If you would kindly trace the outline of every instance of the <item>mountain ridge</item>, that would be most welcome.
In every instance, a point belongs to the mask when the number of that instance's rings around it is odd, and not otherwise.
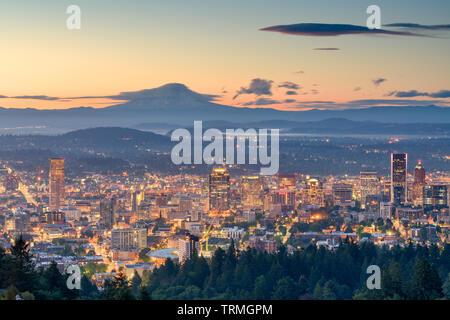
[[[432,105],[413,107],[409,106],[375,107],[355,109],[327,110],[314,109],[305,111],[287,111],[270,108],[259,108],[237,107],[219,104],[213,100],[218,96],[201,94],[193,91],[183,84],[177,83],[170,83],[157,88],[128,92],[123,92],[118,95],[108,97],[118,101],[118,104],[102,108],[80,107],[65,109],[48,109],[44,110],[31,108],[0,108],[0,134],[8,130],[21,133],[60,133],[80,129],[105,126],[134,127],[145,122],[187,125],[192,125],[194,120],[213,121],[225,121],[245,123],[260,121],[319,121],[331,118],[341,118],[354,121],[369,121],[399,123],[450,123],[450,108]],[[32,129],[22,129],[28,127]]]

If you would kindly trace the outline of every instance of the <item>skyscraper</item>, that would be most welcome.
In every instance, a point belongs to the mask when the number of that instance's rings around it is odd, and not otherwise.
[[[134,191],[131,196],[132,207],[132,211],[135,212],[137,212],[139,206],[145,199],[145,192],[141,190],[137,190],[139,191]]]
[[[244,210],[253,209],[263,209],[263,201],[264,187],[263,182],[261,177],[257,176],[246,176],[242,177],[241,184],[241,198],[242,206]]]
[[[377,174],[377,172],[369,171],[365,171],[367,172],[360,172],[360,187],[361,207],[364,208],[366,207],[366,200],[367,196],[375,196],[380,194],[380,183]]]
[[[414,170],[414,179],[412,188],[412,192],[411,199],[414,203],[416,205],[420,205],[422,204],[423,196],[423,188],[425,184],[425,169],[422,165],[422,164],[421,160],[418,160],[418,164],[416,166]]]
[[[65,158],[55,158],[50,160],[49,183],[49,188],[50,196],[49,203],[50,211],[57,211],[64,205],[65,195]]]
[[[318,179],[307,176],[306,183],[305,181],[304,199],[304,203],[313,205],[324,206],[324,197],[323,182]]]
[[[405,204],[407,201],[407,154],[405,153],[391,153],[391,202],[394,204]]]
[[[110,229],[112,229],[117,222],[119,205],[119,202],[117,198],[113,197],[114,198],[101,200],[100,205],[100,213],[101,221],[105,227],[105,228]]]
[[[447,199],[448,195],[447,194],[448,190],[446,185],[424,185],[423,188],[423,208],[442,208],[447,206]]]
[[[335,204],[343,205],[352,203],[353,196],[352,185],[343,183],[334,183],[332,187],[333,200]]]
[[[179,260],[180,264],[184,263],[187,260],[198,254],[200,249],[199,238],[195,236],[188,234],[186,234],[184,239],[180,239],[179,242]]]
[[[279,174],[277,178],[278,185],[278,189],[281,190],[286,190],[295,191],[296,189],[296,175],[294,174]]]
[[[225,168],[215,168],[209,176],[209,210],[214,211],[221,213],[229,210],[230,192],[230,178],[229,174]]]

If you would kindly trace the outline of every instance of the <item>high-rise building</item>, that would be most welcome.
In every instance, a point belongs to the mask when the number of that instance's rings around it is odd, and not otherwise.
[[[423,188],[423,208],[440,208],[447,207],[448,203],[447,202],[447,194],[448,190],[447,185],[424,185]]]
[[[200,247],[199,242],[199,238],[188,233],[184,238],[179,240],[178,253],[179,251],[179,260],[180,264],[184,263],[187,260],[198,254],[199,252]]]
[[[361,208],[366,208],[367,196],[376,196],[380,195],[380,184],[379,179],[377,175],[377,172],[370,171],[366,171],[364,172],[360,172],[360,198]]]
[[[264,198],[264,185],[261,177],[257,176],[244,176],[241,180],[241,200],[242,206],[244,210],[257,209],[262,209],[264,204],[263,202]]]
[[[307,177],[306,182],[304,193],[304,202],[307,204],[322,206],[324,206],[324,197],[323,182],[316,178]]]
[[[138,250],[143,249],[147,247],[147,229],[143,228],[138,228],[134,229],[130,228],[128,229],[113,229],[111,233],[111,248],[116,249],[122,251],[127,251]]]
[[[279,174],[277,177],[278,189],[281,190],[286,190],[295,191],[296,189],[296,175],[294,174]]]
[[[65,196],[65,159],[61,158],[50,159],[49,184],[49,191],[50,195],[49,200],[49,206],[51,211],[57,211],[64,206]]]
[[[270,201],[271,199],[270,206],[270,210],[273,212],[279,212],[279,213],[283,212],[283,213],[295,210],[295,192],[293,191],[288,190],[284,189],[285,190],[272,190],[270,193]]]
[[[136,191],[132,193],[131,199],[132,205],[132,211],[136,213],[140,204],[145,200],[145,192],[141,190],[140,191]]]
[[[407,187],[407,153],[392,153],[391,156],[391,202],[396,205],[401,204],[406,204],[408,198]]]
[[[353,196],[352,185],[343,183],[336,183],[332,185],[333,202],[336,204],[344,205],[346,204],[350,204],[353,200]]]
[[[215,168],[209,176],[209,210],[214,211],[220,213],[225,212],[229,210],[230,194],[230,178],[229,174],[225,168]]]
[[[100,202],[100,215],[102,224],[108,229],[112,229],[115,223],[116,224],[117,223],[119,204],[119,202],[117,198],[114,197],[110,199],[105,199]]]
[[[414,179],[412,189],[411,199],[415,205],[422,205],[423,195],[423,187],[425,184],[425,169],[422,164],[421,160],[418,160],[418,164],[416,166],[414,170]]]

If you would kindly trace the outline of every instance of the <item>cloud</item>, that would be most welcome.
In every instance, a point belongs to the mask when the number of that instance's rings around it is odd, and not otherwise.
[[[300,70],[293,73],[297,74],[304,74],[304,71],[302,70]]]
[[[286,95],[297,95],[297,92],[295,91],[290,90],[286,92]]]
[[[355,87],[353,91],[360,91],[362,88],[358,86],[359,87]]]
[[[272,26],[260,29],[262,31],[268,31],[301,36],[329,36],[352,35],[375,35],[379,34],[399,36],[407,36],[428,37],[425,35],[409,32],[399,31],[391,31],[383,29],[370,29],[366,27],[348,24],[334,24],[312,23],[298,23],[300,24],[280,25]]]
[[[424,96],[435,98],[450,98],[450,90],[441,90],[437,92],[420,92],[416,90],[411,90],[409,91],[396,91],[392,92],[387,96],[393,96],[401,98],[413,97]]]
[[[294,99],[286,99],[282,102],[287,103],[293,103],[297,101]]]
[[[234,99],[240,95],[243,94],[255,94],[256,96],[267,95],[271,96],[272,94],[271,89],[273,81],[257,78],[253,79],[252,79],[250,84],[248,88],[242,87],[241,88],[241,89],[237,91],[235,96],[232,98]]]
[[[285,88],[289,89],[296,90],[300,89],[300,86],[297,84],[289,81],[285,81],[287,82],[284,82],[278,85],[279,88]]]
[[[279,104],[281,102],[276,100],[264,98],[260,98],[255,101],[251,101],[243,104],[245,106],[249,106],[256,105],[260,106],[267,105]]]
[[[411,29],[415,29],[434,30],[450,30],[450,24],[436,25],[423,25],[415,23],[390,23],[392,24],[387,24],[383,26],[385,27],[404,28]]]
[[[31,96],[25,95],[23,96],[18,96],[12,97],[10,98],[19,99],[26,99],[43,100],[48,100],[52,101],[56,100],[60,100],[60,98],[56,97],[52,97],[44,95],[37,95]]]
[[[438,100],[425,100],[403,99],[364,99],[362,100],[354,100],[350,101],[343,105],[350,107],[360,107],[383,106],[424,106],[441,103],[444,104],[448,104],[448,101]]]
[[[385,82],[388,80],[384,78],[376,78],[378,79],[373,79],[372,82],[374,85],[378,87],[378,86],[384,82]]]
[[[355,109],[375,107],[408,107],[437,105],[442,106],[450,106],[449,102],[442,100],[425,100],[403,99],[364,99],[360,100],[352,100],[348,102],[338,103],[334,101],[323,101],[319,100],[311,101],[298,101],[297,108],[303,108],[308,109],[312,108],[329,109],[341,110],[348,109]]]
[[[25,99],[40,100],[53,101],[60,100],[63,99],[58,97],[54,97],[43,95],[31,95],[13,96],[8,96],[0,95],[0,98],[5,99],[5,98],[16,99]]]
[[[330,47],[329,48],[325,47],[326,48],[315,48],[312,50],[323,51],[336,51],[340,50],[340,48],[336,48]]]

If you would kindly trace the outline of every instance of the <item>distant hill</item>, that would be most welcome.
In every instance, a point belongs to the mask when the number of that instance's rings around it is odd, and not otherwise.
[[[440,123],[384,123],[372,121],[354,121],[341,118],[332,118],[319,121],[308,121],[302,122],[298,121],[276,120],[272,120],[244,123],[235,123],[227,121],[207,121],[202,123],[203,129],[212,128],[216,128],[220,130],[242,128],[242,129],[255,128],[266,128],[270,129],[274,128],[279,129],[281,133],[288,134],[310,134],[327,135],[325,134],[342,135],[411,135],[450,136],[450,124]],[[191,131],[193,128],[191,125],[185,127]]]
[[[323,121],[313,122],[305,122],[300,124],[296,127],[287,131],[290,133],[306,133],[311,134],[315,133],[326,134],[375,134],[380,135],[384,134],[411,135],[422,135],[445,136],[450,136],[450,124],[436,123],[410,123],[406,124],[402,123],[383,123],[371,121],[361,121],[361,122],[344,119],[328,119]]]
[[[113,106],[96,109],[87,107],[58,110],[15,109],[0,108],[0,133],[10,132],[17,133],[41,133],[52,134],[93,127],[127,127],[142,128],[143,124],[154,123],[165,123],[169,125],[192,125],[194,120],[213,121],[226,121],[236,123],[245,123],[273,121],[291,121],[298,122],[319,121],[331,118],[341,118],[354,121],[374,121],[384,123],[450,123],[450,108],[433,106],[409,107],[376,107],[361,109],[293,111],[283,111],[266,108],[240,108],[222,105],[213,102],[213,96],[200,94],[193,91],[181,84],[168,84],[158,88],[134,92],[122,93],[119,98],[129,101]]]
[[[18,136],[8,135],[0,136],[0,150],[33,149],[46,149],[51,150],[56,153],[63,153],[67,152],[78,153],[110,153],[108,154],[133,152],[137,150],[141,150],[164,151],[169,150],[171,141],[169,137],[149,132],[117,127],[102,127],[89,129],[79,130],[56,136],[34,135]]]

